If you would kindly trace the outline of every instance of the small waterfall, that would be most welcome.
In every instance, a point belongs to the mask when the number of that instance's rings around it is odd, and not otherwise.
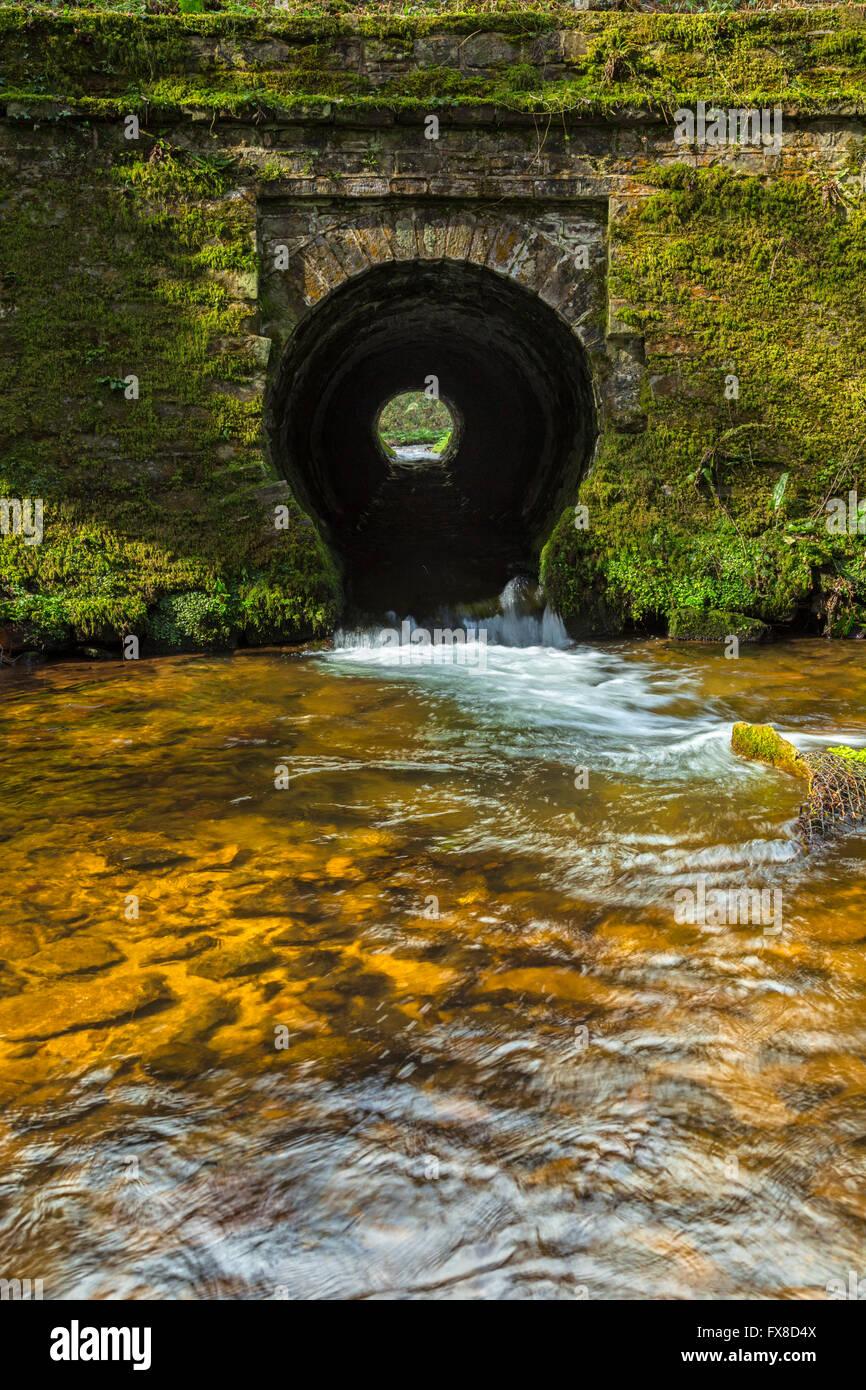
[[[536,583],[524,577],[516,577],[507,584],[499,597],[497,610],[490,614],[473,617],[457,615],[459,621],[469,630],[487,629],[487,644],[518,648],[538,646],[562,648],[572,645],[561,617],[545,604],[542,590]]]
[[[385,625],[339,630],[335,633],[334,646],[339,649],[377,649],[391,642],[395,633],[410,634],[425,626],[432,631],[439,629],[462,630],[476,635],[489,645],[514,648],[545,647],[562,649],[572,645],[561,617],[546,605],[540,585],[526,577],[520,576],[510,580],[496,601],[439,611],[432,621],[419,625],[411,615],[401,620],[393,611],[385,614]]]

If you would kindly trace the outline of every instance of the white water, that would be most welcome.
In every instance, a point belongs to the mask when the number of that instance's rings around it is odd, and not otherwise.
[[[539,594],[528,581],[516,577],[507,584],[498,600],[497,610],[482,616],[470,616],[460,611],[447,611],[437,618],[435,625],[423,630],[431,632],[431,645],[441,642],[435,636],[436,630],[461,631],[482,641],[489,647],[532,648],[544,647],[562,649],[572,646],[561,617],[548,606],[542,606]],[[347,630],[340,629],[335,633],[334,644],[336,650],[372,653],[382,664],[399,666],[413,663],[395,656],[395,633],[401,645],[406,645],[411,633],[417,634],[422,630],[412,615],[402,618],[391,612],[386,615],[387,624]],[[420,663],[427,660],[418,650],[414,655]],[[441,664],[432,655],[426,664]]]
[[[779,874],[790,874],[800,853],[792,832],[796,804],[787,782],[772,771],[738,760],[730,750],[731,724],[743,715],[725,694],[707,694],[707,653],[677,654],[661,643],[585,645],[570,644],[559,620],[549,613],[520,613],[527,594],[515,587],[501,596],[502,614],[478,621],[488,634],[483,667],[460,665],[452,650],[435,662],[426,646],[417,661],[380,645],[379,629],[343,634],[328,662],[335,668],[407,684],[429,704],[430,720],[413,752],[413,765],[423,760],[437,776],[432,801],[446,818],[471,812],[471,829],[453,839],[470,849],[489,848],[506,862],[526,851],[542,852],[550,867],[550,880],[583,897],[626,905],[668,902],[676,884],[689,884],[699,872],[720,885],[775,884]],[[587,770],[588,784],[582,790],[575,784],[580,768]],[[719,657],[719,673],[731,674],[731,664]]]

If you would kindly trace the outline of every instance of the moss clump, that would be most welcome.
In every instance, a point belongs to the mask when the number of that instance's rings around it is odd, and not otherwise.
[[[490,103],[532,112],[579,111],[583,117],[629,107],[657,113],[698,102],[748,107],[784,104],[788,110],[817,113],[831,103],[857,113],[866,109],[862,77],[866,47],[866,30],[860,12],[838,7],[788,9],[780,13],[662,14],[580,13],[562,3],[531,9],[493,5],[432,6],[401,13],[378,13],[371,7],[337,5],[333,9],[296,3],[288,13],[146,14],[75,8],[56,14],[30,6],[0,7],[4,96],[52,119],[58,104],[86,115],[119,116],[132,109],[228,111],[253,115],[341,99],[368,106],[412,107],[438,100],[459,104]],[[483,44],[487,33],[508,43],[506,51],[492,44],[483,67],[434,64],[413,51],[413,42],[444,31]],[[347,46],[359,39],[381,42],[403,68],[379,86],[347,56]],[[537,58],[532,46],[538,36],[557,28],[580,31],[582,43],[574,46],[566,63]]]
[[[339,581],[334,565],[321,546],[310,541],[311,552],[302,566],[276,565],[266,572],[244,580],[236,591],[236,619],[238,628],[248,645],[304,641],[330,636],[334,629],[339,608]]]
[[[754,725],[739,721],[733,728],[731,742],[732,750],[741,757],[754,761],[762,762],[787,772],[797,777],[809,780],[811,776],[809,763],[790,742],[781,737],[771,725]]]
[[[163,596],[148,617],[144,634],[157,652],[227,649],[234,645],[235,634],[225,596],[200,592]]]
[[[700,610],[689,608],[678,608],[673,611],[670,617],[669,635],[677,640],[704,642],[722,642],[734,635],[741,643],[759,643],[769,640],[772,635],[771,629],[758,619],[737,613],[718,610]]]
[[[866,749],[854,749],[848,746],[836,746],[838,747],[827,748],[827,752],[850,762],[866,765]]]
[[[548,603],[562,615],[572,636],[619,636],[627,622],[622,593],[613,582],[595,535],[575,528],[573,512],[569,508],[561,517],[541,553],[540,578]]]
[[[73,645],[74,633],[68,619],[68,613],[61,596],[55,595],[44,596],[20,592],[12,601],[0,602],[3,623],[8,624],[9,649],[20,650],[32,649],[47,655],[56,655],[68,650]]]

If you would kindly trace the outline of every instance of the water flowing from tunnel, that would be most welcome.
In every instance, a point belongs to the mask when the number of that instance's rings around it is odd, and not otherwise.
[[[866,673],[857,644],[796,643],[724,655],[669,643],[487,645],[484,670],[453,663],[386,667],[374,643],[350,643],[300,660],[277,652],[0,673],[5,786],[0,825],[9,894],[0,923],[0,1232],[9,1267],[46,1278],[46,1297],[374,1297],[815,1298],[862,1263],[865,970],[862,950],[866,837],[851,834],[803,855],[793,838],[800,788],[783,774],[736,760],[729,747],[733,720],[772,721],[801,747],[866,742]],[[704,885],[782,893],[782,930],[765,932],[760,922],[692,926],[675,918],[675,894]],[[517,583],[496,609],[504,636],[545,636],[529,586]],[[133,921],[122,915],[127,893],[143,904]]]
[[[483,635],[485,645],[513,648],[545,648],[566,649],[572,645],[562,618],[545,602],[542,592],[534,581],[519,575],[509,581],[497,600],[488,605],[457,606],[438,611],[429,629],[410,615],[400,618],[393,610],[386,614],[385,623],[363,625],[337,631],[334,640],[335,650],[362,654],[377,653],[383,664],[399,663],[399,645],[388,640],[396,630],[411,643],[421,629],[434,638],[437,631],[442,634],[460,631],[478,638]],[[414,640],[419,662],[421,658],[421,644]]]

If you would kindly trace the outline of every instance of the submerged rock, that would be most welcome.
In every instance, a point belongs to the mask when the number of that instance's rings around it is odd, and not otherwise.
[[[47,977],[60,977],[96,971],[120,962],[125,958],[111,943],[92,938],[73,935],[60,939],[26,959],[25,968],[27,972]]]
[[[203,957],[195,966],[189,969],[189,974],[213,980],[219,980],[257,973],[277,963],[278,956],[266,942],[251,941],[219,948]]]
[[[218,1063],[218,1053],[206,1044],[212,1033],[235,1020],[239,1007],[234,999],[218,994],[211,998],[191,1004],[188,1000],[181,1000],[178,1008],[168,1010],[159,1018],[151,1036],[149,1045],[142,1058],[144,1069],[148,1072],[166,1079],[180,1079],[205,1073]]]
[[[0,998],[17,994],[21,991],[23,980],[5,960],[0,960]]]
[[[215,1068],[219,1062],[219,1057],[212,1050],[201,1044],[176,1042],[158,1049],[144,1060],[144,1068],[147,1073],[166,1080],[186,1080],[204,1075]]]
[[[5,923],[0,924],[0,957],[4,960],[19,960],[36,954],[39,944],[36,933],[32,927],[23,923]]]
[[[24,993],[0,1003],[0,1038],[6,1041],[38,1040],[53,1037],[72,1030],[102,1026],[127,1017],[152,1004],[171,997],[167,982],[160,974],[142,974],[113,976],[100,980],[77,984],[70,984]]]
[[[160,964],[191,959],[195,956],[218,946],[218,939],[206,934],[190,939],[174,938],[162,943],[151,953],[146,956],[145,960],[147,964]]]

